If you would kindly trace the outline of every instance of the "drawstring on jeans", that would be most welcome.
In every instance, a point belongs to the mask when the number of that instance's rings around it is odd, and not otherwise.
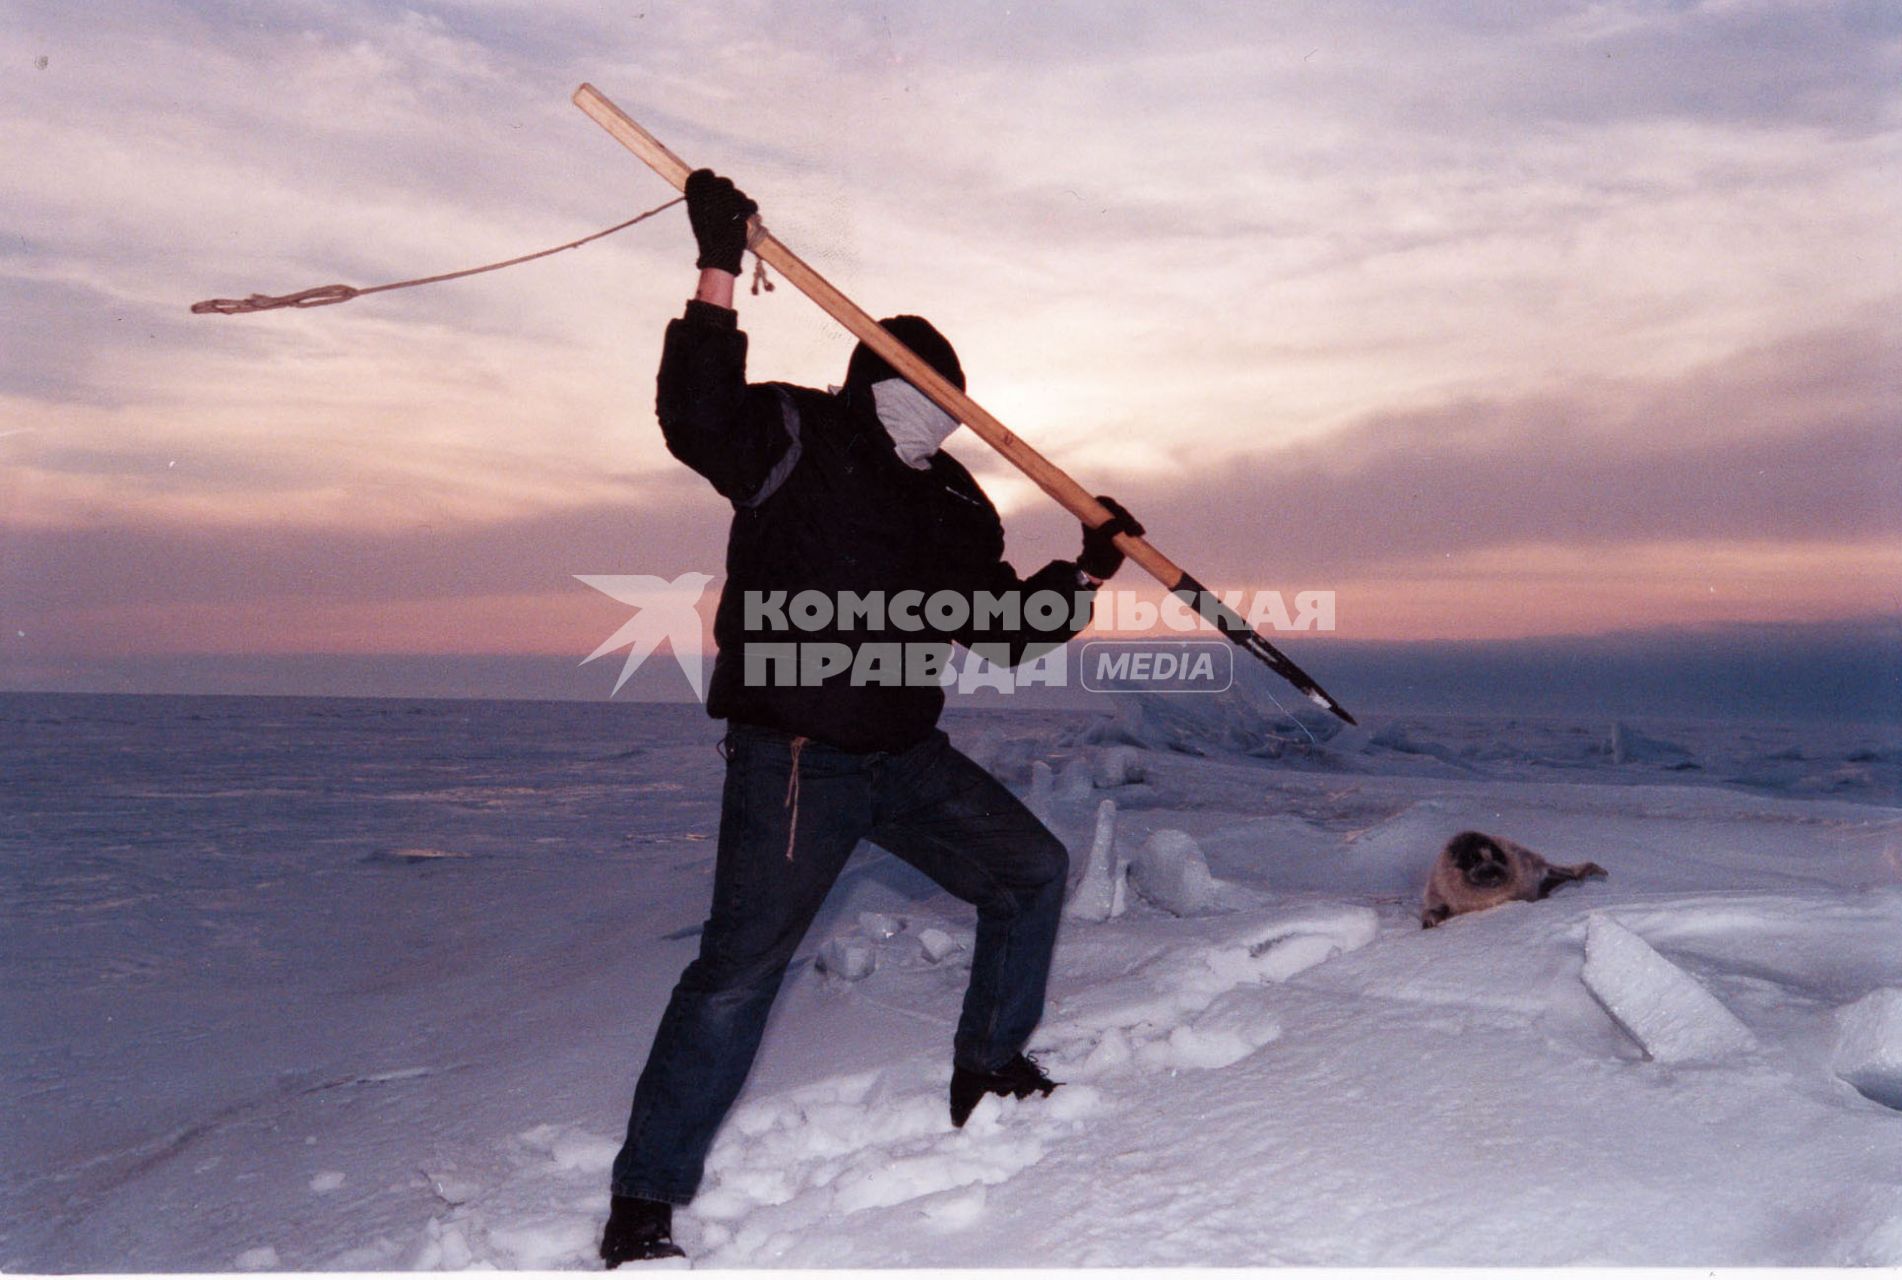
[[[791,769],[784,804],[790,811],[786,858],[788,862],[793,862],[797,825],[800,775],[799,775],[801,751],[808,739],[803,736],[794,736],[791,741]]]

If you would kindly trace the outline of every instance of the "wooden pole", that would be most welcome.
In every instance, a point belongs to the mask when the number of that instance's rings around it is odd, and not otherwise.
[[[1097,527],[1114,517],[1095,497],[879,325],[877,321],[778,240],[755,215],[748,247],[946,412],[978,435],[1087,526]],[[1114,544],[1171,592],[1180,596],[1232,640],[1284,676],[1313,701],[1353,725],[1355,719],[1312,680],[1203,585],[1141,537],[1118,532]],[[577,88],[572,100],[587,115],[676,189],[684,190],[691,167],[588,83]]]

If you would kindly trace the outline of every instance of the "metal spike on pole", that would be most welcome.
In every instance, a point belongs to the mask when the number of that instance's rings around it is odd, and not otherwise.
[[[755,254],[794,285],[928,397],[999,452],[1046,493],[1091,528],[1114,518],[1095,497],[933,369],[770,233],[755,216],[749,243]],[[1290,682],[1309,699],[1351,725],[1356,719],[1285,655],[1203,585],[1142,538],[1120,532],[1113,538],[1117,547],[1236,644]],[[576,90],[572,100],[587,115],[676,189],[683,190],[692,168],[592,86],[584,83]]]

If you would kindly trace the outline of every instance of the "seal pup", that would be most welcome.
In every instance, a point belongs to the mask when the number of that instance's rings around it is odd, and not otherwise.
[[[1569,866],[1554,865],[1516,842],[1475,831],[1464,831],[1452,837],[1439,854],[1427,882],[1421,927],[1430,928],[1454,915],[1486,909],[1508,901],[1533,901],[1543,899],[1564,883],[1609,874],[1593,862]]]

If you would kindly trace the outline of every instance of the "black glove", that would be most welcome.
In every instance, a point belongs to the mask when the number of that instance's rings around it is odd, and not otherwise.
[[[1113,514],[1111,519],[1096,527],[1085,526],[1083,530],[1083,549],[1076,562],[1079,569],[1093,578],[1105,580],[1113,576],[1125,561],[1125,554],[1113,544],[1112,538],[1120,532],[1139,537],[1145,533],[1144,527],[1117,500],[1100,494],[1096,500]]]
[[[730,180],[716,175],[709,169],[698,169],[689,175],[685,188],[689,220],[699,248],[698,268],[718,268],[738,276],[748,237],[748,219],[759,210],[757,204],[738,190]]]

